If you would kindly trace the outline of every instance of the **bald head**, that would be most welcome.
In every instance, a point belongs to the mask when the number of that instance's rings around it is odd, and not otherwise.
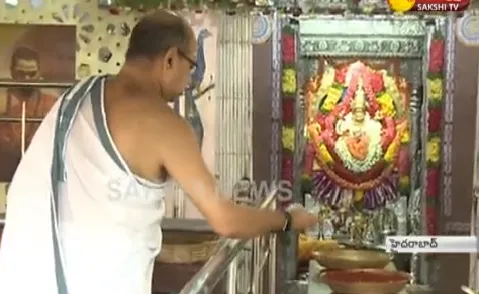
[[[192,29],[184,18],[168,10],[159,10],[146,16],[139,21],[133,29],[130,37],[129,46],[126,55],[126,59],[132,59],[144,57],[149,58],[154,58],[164,53],[169,49],[173,47],[177,47],[181,50],[186,50],[194,36]]]

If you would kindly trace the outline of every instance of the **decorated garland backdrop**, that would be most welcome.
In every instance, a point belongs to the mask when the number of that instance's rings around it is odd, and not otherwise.
[[[375,209],[382,206],[388,201],[394,201],[397,196],[398,188],[401,195],[407,195],[409,191],[409,181],[410,165],[408,152],[410,137],[406,115],[408,108],[404,107],[409,98],[406,93],[407,86],[403,78],[396,76],[390,76],[385,70],[375,70],[360,62],[336,67],[327,67],[322,74],[310,80],[305,90],[308,126],[308,140],[311,144],[307,147],[305,159],[305,175],[312,175],[314,161],[319,162],[322,171],[316,173],[313,177],[313,194],[334,206],[339,204],[341,197],[329,197],[331,190],[338,191],[346,188],[354,191],[354,199],[366,209]],[[358,91],[364,91],[362,95],[367,95],[369,101],[368,114],[381,119],[383,126],[379,126],[382,130],[374,130],[373,125],[369,125],[369,137],[372,141],[363,160],[358,162],[351,153],[357,154],[363,152],[349,145],[343,140],[340,144],[335,143],[331,136],[335,131],[334,119],[340,117],[343,112],[349,113],[352,104],[358,103],[357,97]],[[360,69],[361,74],[352,76],[348,86],[346,82],[347,73],[351,70],[351,66]],[[365,84],[358,87],[357,82],[364,80]],[[399,176],[399,186],[396,182],[395,176]],[[330,184],[325,184],[326,176]]]
[[[443,106],[443,74],[445,46],[444,38],[440,34],[436,34],[431,41],[429,48],[429,58],[426,89],[427,93],[428,105],[427,132],[427,147],[426,154],[427,168],[426,191],[427,202],[426,209],[427,235],[436,235],[438,222],[437,213],[439,205],[438,200],[440,193],[439,189],[440,185],[442,130]]]
[[[427,234],[432,235],[437,234],[437,215],[439,191],[441,152],[442,134],[441,130],[443,113],[443,75],[444,53],[444,38],[438,33],[433,39],[429,47],[429,59],[426,88],[428,101],[427,136],[427,148],[426,152],[427,168],[426,193],[427,199],[426,213],[427,225]],[[281,45],[282,49],[282,126],[282,149],[281,180],[293,182],[294,143],[295,101],[297,95],[296,44],[294,27],[287,24],[282,27]],[[409,189],[409,177],[407,172],[400,174],[399,187],[401,194],[407,194]],[[401,139],[401,149],[407,149],[409,141],[409,135],[407,131]],[[342,74],[339,69],[335,74],[335,79]]]
[[[294,164],[295,126],[295,102],[297,91],[296,50],[295,29],[288,24],[285,24],[282,29],[281,45],[282,67],[282,79],[281,83],[282,87],[282,149],[281,180],[293,183]]]

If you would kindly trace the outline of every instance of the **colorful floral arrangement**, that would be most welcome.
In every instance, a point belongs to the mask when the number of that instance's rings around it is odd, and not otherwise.
[[[428,135],[426,151],[427,170],[426,187],[427,205],[426,209],[427,231],[428,235],[437,235],[437,203],[439,194],[441,151],[441,136],[443,108],[443,71],[445,46],[444,39],[440,36],[435,36],[430,44],[429,51],[429,59],[427,81],[426,88],[427,92],[428,104],[427,131]]]
[[[293,182],[294,162],[295,128],[295,113],[294,108],[297,95],[297,84],[296,61],[296,48],[295,31],[293,27],[287,25],[282,29],[281,46],[282,72],[281,86],[282,88],[282,152],[281,156],[282,160],[281,169],[281,180],[286,181]]]
[[[313,187],[317,187],[313,193],[324,201],[333,206],[339,203],[344,190],[353,191],[355,201],[362,201],[365,208],[372,209],[382,206],[389,200],[397,199],[397,190],[409,193],[409,158],[408,151],[409,135],[407,118],[400,117],[397,105],[407,102],[406,91],[399,86],[400,78],[391,77],[384,71],[377,71],[359,62],[336,68],[326,67],[322,75],[313,78],[306,87],[307,134],[308,140],[305,162],[306,174],[313,174]],[[365,98],[365,115],[369,118],[360,130],[368,136],[356,142],[351,136],[341,136],[340,125],[346,121],[358,99],[358,95]]]

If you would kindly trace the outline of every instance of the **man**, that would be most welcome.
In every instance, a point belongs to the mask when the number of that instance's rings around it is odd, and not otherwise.
[[[0,156],[2,164],[0,171],[0,182],[9,182],[12,178],[22,154],[22,135],[25,139],[25,147],[26,149],[40,123],[32,122],[28,122],[25,126],[24,133],[22,133],[22,127],[20,122],[2,122],[0,125]],[[8,89],[6,93],[6,99],[1,107],[4,111],[1,115],[8,118],[20,119],[22,116],[22,109],[25,108],[25,118],[43,118],[55,103],[56,97],[42,92],[39,88],[26,87]],[[12,54],[10,69],[12,79],[26,81],[40,79],[39,62],[39,57],[37,52],[27,47],[17,47]]]
[[[6,225],[0,250],[0,294],[44,293],[95,294],[150,294],[153,265],[161,246],[161,222],[164,212],[164,183],[170,176],[176,179],[218,234],[232,238],[249,238],[273,231],[308,228],[318,220],[303,209],[294,209],[287,213],[276,211],[264,211],[235,205],[225,197],[218,195],[215,180],[203,161],[195,135],[188,123],[167,105],[184,90],[189,81],[189,72],[195,68],[196,44],[192,30],[184,19],[165,11],[159,11],[141,20],[132,31],[125,64],[116,77],[91,77],[67,91],[44,120],[20,164],[9,189]]]

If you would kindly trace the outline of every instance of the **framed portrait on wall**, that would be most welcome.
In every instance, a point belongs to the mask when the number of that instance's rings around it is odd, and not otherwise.
[[[5,82],[12,81],[30,82],[28,81],[43,82],[75,81],[76,26],[40,25],[12,24],[0,24],[0,79]],[[35,133],[42,120],[65,89],[33,87],[27,85],[23,87],[14,86],[10,87],[0,87],[0,163],[0,182],[10,182],[22,155]]]

